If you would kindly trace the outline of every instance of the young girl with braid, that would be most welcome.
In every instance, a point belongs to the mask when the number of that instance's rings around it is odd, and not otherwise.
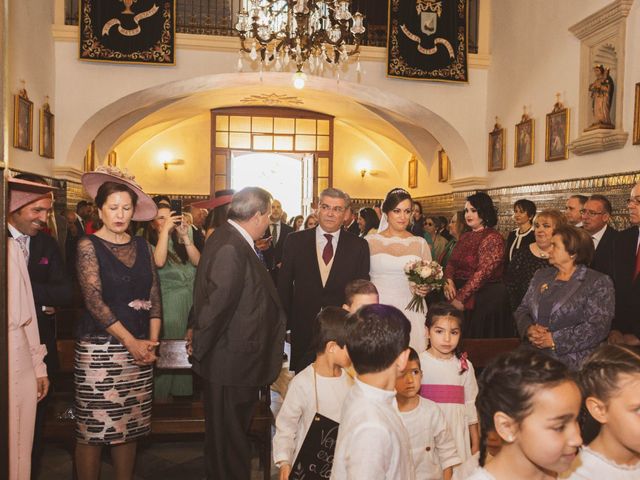
[[[585,399],[586,407],[592,416],[601,426],[598,436],[587,446],[582,449],[571,470],[560,477],[572,480],[594,479],[619,480],[640,480],[640,349],[619,345],[603,345],[587,359],[579,375],[579,383]]]
[[[482,433],[480,443],[480,467],[467,479],[477,480],[549,480],[557,478],[557,474],[568,469],[574,460],[582,441],[577,420],[581,404],[581,395],[578,386],[565,365],[543,353],[529,349],[519,349],[496,358],[483,372],[480,378],[477,402]],[[495,430],[502,440],[502,449],[485,468],[487,431]]]

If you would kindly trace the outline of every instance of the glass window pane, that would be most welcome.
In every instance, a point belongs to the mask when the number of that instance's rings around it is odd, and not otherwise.
[[[328,177],[329,175],[329,158],[327,157],[318,157],[317,170],[318,168],[317,175],[319,177]]]
[[[216,132],[215,141],[215,146],[218,148],[226,148],[229,146],[228,143],[228,132]]]
[[[296,135],[295,144],[295,149],[298,151],[316,151],[316,139],[315,135]]]
[[[252,133],[273,133],[273,117],[252,117]]]
[[[214,190],[216,191],[226,189],[226,176],[218,175],[216,175],[214,179]]]
[[[316,119],[296,119],[296,134],[316,134]]]
[[[226,155],[216,154],[215,157],[215,165],[214,167],[216,176],[217,174],[226,175],[227,171],[227,157]]]
[[[223,115],[217,115],[216,118],[216,130],[219,131],[228,131],[229,127],[229,116]]]
[[[330,140],[329,142],[330,137],[328,136],[318,136],[317,139],[317,150],[320,151],[329,151],[330,149]]]
[[[318,190],[317,188],[318,193],[322,192],[324,189],[329,188],[329,179],[327,178],[318,178],[317,182],[318,186]]]
[[[230,133],[229,144],[229,148],[246,149],[251,149],[251,133]]]
[[[330,133],[330,121],[328,120],[318,120],[317,123],[317,133],[320,135],[329,135]]]
[[[273,150],[273,137],[270,135],[253,135],[253,150]]]
[[[281,151],[289,151],[293,150],[293,136],[274,136],[274,150]]]
[[[230,116],[230,130],[238,132],[251,132],[251,117],[245,116]]]
[[[291,134],[295,133],[295,122],[293,118],[274,118],[274,133],[287,134]]]

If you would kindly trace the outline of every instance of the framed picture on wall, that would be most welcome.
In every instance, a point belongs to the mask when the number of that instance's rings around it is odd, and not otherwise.
[[[505,150],[505,129],[501,127],[496,118],[496,122],[493,130],[489,132],[488,151],[488,171],[495,171],[504,170],[506,166],[505,157],[506,159]]]
[[[45,103],[40,111],[39,126],[39,154],[44,157],[49,158],[54,158],[55,125],[55,118],[51,111],[48,103]]]
[[[559,100],[554,106],[552,112],[546,115],[545,159],[547,161],[552,161],[568,159],[569,130],[570,120],[568,108],[567,110]]]
[[[107,165],[112,167],[116,167],[117,165],[117,152],[115,151],[111,151],[108,155],[107,161]]]
[[[640,83],[636,83],[635,88],[635,99],[634,118],[633,141],[634,145],[640,144]]]
[[[418,180],[417,182],[418,174],[418,167],[417,158],[414,156],[412,156],[408,164],[408,184],[409,188],[417,188]]]
[[[26,89],[22,89],[19,94],[14,96],[14,120],[13,147],[29,151],[33,151],[33,103],[29,100]]]
[[[534,163],[534,136],[535,132],[534,123],[534,119],[530,118],[526,113],[523,115],[520,123],[516,124],[515,131],[515,156],[514,167],[520,167],[530,165]]]
[[[450,171],[449,158],[445,150],[441,149],[438,153],[438,165],[439,169],[438,170],[439,174],[438,179],[439,182],[448,182],[449,178]]]

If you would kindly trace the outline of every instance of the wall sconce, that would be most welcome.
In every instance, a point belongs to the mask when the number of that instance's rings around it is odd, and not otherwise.
[[[357,170],[359,171],[361,178],[365,179],[364,178],[366,174],[372,175],[373,173],[370,163],[366,161],[360,161],[357,166]]]
[[[174,159],[176,160],[165,161],[164,160],[163,165],[165,172],[171,164],[173,166],[180,165],[184,165],[185,163],[184,159]]]

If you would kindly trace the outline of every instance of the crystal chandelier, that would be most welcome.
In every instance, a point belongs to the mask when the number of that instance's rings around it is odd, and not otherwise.
[[[260,62],[261,69],[274,67],[278,71],[286,70],[292,62],[296,67],[294,82],[297,88],[304,84],[304,70],[306,64],[308,73],[322,74],[325,64],[336,67],[344,64],[354,55],[358,55],[362,36],[365,31],[362,14],[358,12],[352,14],[349,10],[350,0],[248,0],[248,11],[244,8],[238,15],[238,20],[235,28],[239,33],[241,41],[240,57],[238,61],[238,69],[242,69],[242,53],[248,53],[251,60]],[[356,70],[360,72],[359,61]]]

